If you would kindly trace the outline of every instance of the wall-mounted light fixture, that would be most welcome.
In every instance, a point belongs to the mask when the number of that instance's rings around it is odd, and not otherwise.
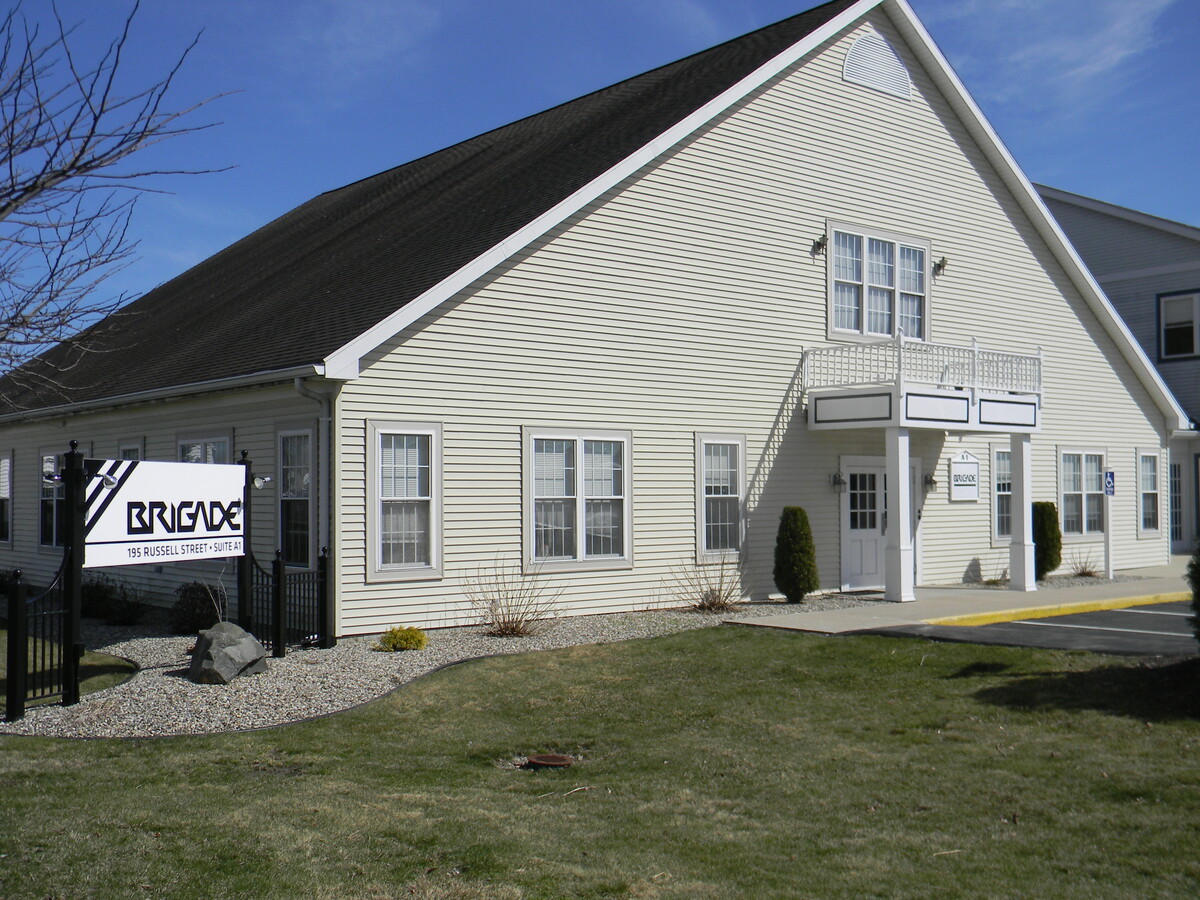
[[[933,264],[932,273],[935,276],[939,276],[943,274],[949,265],[947,259],[943,256]]]
[[[926,490],[929,491],[936,489],[938,483],[933,474],[931,473],[925,473],[923,479],[923,485]]]
[[[830,484],[835,490],[840,492],[846,488],[846,481],[841,471],[837,471],[830,476]]]
[[[252,479],[252,484],[254,488],[260,490],[273,481],[272,477],[268,475],[263,475],[261,476],[254,476]]]
[[[821,236],[813,241],[810,250],[811,255],[815,256],[823,252],[827,246],[828,236],[824,232]]]

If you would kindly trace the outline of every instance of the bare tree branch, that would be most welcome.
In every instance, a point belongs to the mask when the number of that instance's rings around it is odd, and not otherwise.
[[[20,368],[49,347],[68,340],[78,345],[60,358],[77,361],[81,353],[93,351],[97,328],[82,337],[79,332],[122,307],[130,298],[124,294],[106,295],[102,289],[107,279],[131,260],[136,245],[127,229],[138,193],[152,189],[140,183],[148,177],[218,171],[127,168],[122,165],[135,153],[164,140],[210,128],[212,123],[194,125],[181,121],[216,96],[175,110],[166,106],[167,95],[200,35],[185,47],[166,75],[154,84],[127,95],[119,92],[118,80],[139,3],[135,2],[117,35],[93,64],[80,61],[71,46],[73,32],[54,7],[49,37],[43,37],[40,24],[29,21],[19,3],[0,18],[0,376]],[[54,366],[26,367],[16,374],[53,384]]]

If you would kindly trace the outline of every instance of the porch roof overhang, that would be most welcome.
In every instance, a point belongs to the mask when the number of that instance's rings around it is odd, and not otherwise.
[[[1040,396],[1029,394],[1015,394],[919,386],[902,386],[893,384],[815,391],[808,394],[808,427],[813,430],[859,429],[898,426],[910,428],[960,432],[1033,433],[1040,430]]]

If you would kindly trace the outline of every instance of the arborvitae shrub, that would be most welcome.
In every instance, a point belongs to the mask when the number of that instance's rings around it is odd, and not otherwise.
[[[1191,622],[1196,639],[1200,642],[1200,542],[1196,546],[1193,552],[1187,568],[1187,579],[1192,592],[1191,605],[1193,613]]]
[[[1052,502],[1046,501],[1040,501],[1032,503],[1032,529],[1035,548],[1035,576],[1039,581],[1061,564],[1062,546],[1062,538],[1056,505]]]
[[[775,550],[774,579],[776,585],[790,603],[800,603],[806,595],[819,589],[819,576],[815,559],[815,546],[807,514],[803,508],[795,506],[784,507],[780,521]]]

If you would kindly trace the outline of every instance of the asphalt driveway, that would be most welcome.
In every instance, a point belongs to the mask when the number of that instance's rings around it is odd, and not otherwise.
[[[872,630],[873,633],[917,635],[937,640],[1056,649],[1075,649],[1126,655],[1191,656],[1200,654],[1200,644],[1193,635],[1190,604],[1186,602],[1170,602],[1116,609],[1025,619],[974,626],[915,624]]]

